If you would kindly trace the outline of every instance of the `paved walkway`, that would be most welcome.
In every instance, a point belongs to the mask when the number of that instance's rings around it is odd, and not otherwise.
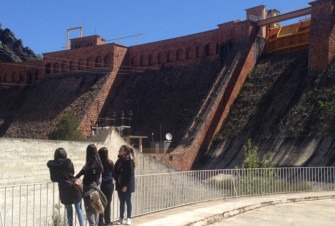
[[[213,224],[210,224],[210,226],[335,226],[335,199],[321,199],[323,200],[304,201],[266,206],[258,209],[252,210],[246,212],[230,218],[224,219]]]
[[[155,226],[174,225],[193,226],[208,225],[248,211],[257,209],[263,207],[272,205],[289,203],[312,200],[335,199],[335,191],[328,192],[311,192],[287,194],[270,195],[264,196],[247,197],[223,199],[214,201],[206,202],[175,208],[168,210],[132,218],[132,225],[147,226]]]

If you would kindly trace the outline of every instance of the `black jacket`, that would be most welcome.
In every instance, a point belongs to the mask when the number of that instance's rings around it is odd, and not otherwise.
[[[50,171],[50,179],[54,182],[58,182],[59,192],[60,199],[62,204],[71,204],[78,203],[82,198],[82,192],[80,191],[75,191],[75,190],[72,185],[71,181],[70,181],[66,178],[64,174],[65,174],[71,179],[73,178],[74,170],[73,164],[71,160],[67,158],[68,159],[62,159],[52,160],[48,161],[47,165]]]
[[[92,167],[88,168],[87,168],[84,166],[80,172],[74,177],[79,178],[83,175],[84,175],[83,181],[84,189],[85,191],[85,187],[89,186],[90,184],[94,182],[98,185],[101,183],[100,178],[102,172],[101,171],[97,165],[93,165]]]
[[[120,192],[125,185],[127,188],[127,192],[133,192],[136,190],[135,189],[134,166],[133,161],[129,158],[121,157],[116,161],[115,165],[114,172],[116,183],[116,190]]]

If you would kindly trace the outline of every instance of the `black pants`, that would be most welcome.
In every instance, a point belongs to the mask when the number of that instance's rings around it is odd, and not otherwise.
[[[120,219],[122,219],[124,218],[125,204],[126,202],[127,206],[127,218],[131,218],[132,207],[131,196],[131,192],[123,192],[118,190],[118,194],[120,202]]]
[[[113,181],[107,181],[103,182],[101,186],[101,190],[104,194],[106,197],[107,201],[107,205],[105,209],[104,214],[100,214],[99,217],[99,225],[102,225],[103,219],[104,217],[104,221],[106,225],[107,224],[111,223],[110,219],[111,211],[111,206],[110,206],[112,198],[114,188]]]

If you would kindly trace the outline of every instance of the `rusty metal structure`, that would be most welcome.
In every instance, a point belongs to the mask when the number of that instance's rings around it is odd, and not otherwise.
[[[286,26],[282,26],[275,28],[269,28],[267,32],[267,42],[266,49],[268,54],[275,53],[285,53],[299,50],[308,48],[310,41],[309,42],[311,20],[307,19],[297,23]]]

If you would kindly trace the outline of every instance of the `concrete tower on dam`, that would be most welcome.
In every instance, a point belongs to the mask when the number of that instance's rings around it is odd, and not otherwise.
[[[177,169],[184,170],[190,169],[201,146],[208,146],[221,125],[247,76],[251,71],[256,63],[259,56],[266,51],[270,53],[280,53],[309,48],[309,70],[321,69],[327,66],[335,54],[335,2],[331,0],[318,0],[310,3],[310,7],[281,15],[278,10],[269,10],[263,5],[251,8],[246,10],[246,20],[231,21],[218,25],[217,29],[181,37],[128,47],[115,43],[106,43],[105,39],[95,35],[71,39],[71,48],[67,50],[47,53],[43,53],[43,60],[8,64],[0,64],[0,87],[29,86],[41,85],[45,79],[66,78],[67,75],[75,73],[99,73],[103,75],[103,80],[99,80],[99,87],[85,99],[85,109],[80,108],[81,102],[76,103],[75,108],[70,101],[48,120],[53,122],[66,111],[74,110],[80,118],[80,129],[86,137],[91,135],[91,126],[95,125],[106,109],[106,105],[116,96],[116,90],[122,85],[124,73],[141,75],[143,72],[152,70],[159,71],[165,68],[179,68],[200,65],[204,62],[216,62],[219,70],[200,107],[188,123],[186,133],[180,136],[179,142],[170,154],[155,154],[155,158]],[[8,112],[3,117],[5,121],[4,135],[10,137],[16,137],[20,126]],[[296,24],[283,27],[279,27],[279,22],[290,19],[300,17],[306,15],[311,15],[310,19]],[[41,132],[39,138],[45,138],[48,131],[47,122],[40,127]],[[64,82],[64,87],[72,82]],[[82,82],[78,82],[78,86],[83,86]],[[30,126],[35,125],[32,119]],[[11,120],[6,123],[7,118]]]

